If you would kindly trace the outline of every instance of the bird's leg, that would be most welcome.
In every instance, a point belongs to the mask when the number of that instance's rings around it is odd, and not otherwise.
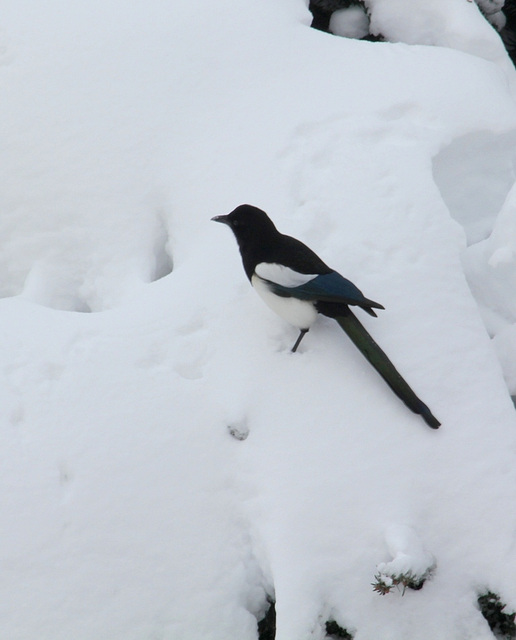
[[[301,341],[305,335],[309,330],[310,329],[302,329],[301,328],[300,333],[291,351],[294,353],[297,349]]]

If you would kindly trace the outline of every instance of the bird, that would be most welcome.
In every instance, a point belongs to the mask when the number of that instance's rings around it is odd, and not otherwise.
[[[235,236],[240,252],[245,272],[251,284],[267,305],[278,315],[301,331],[290,351],[295,352],[319,314],[335,319],[354,344],[394,392],[412,412],[421,416],[429,427],[436,429],[441,425],[424,402],[420,400],[383,351],[349,307],[353,306],[376,318],[376,310],[384,310],[384,306],[366,297],[356,285],[331,268],[311,249],[301,241],[279,232],[273,222],[263,210],[248,204],[242,204],[228,214],[214,216],[211,220],[229,226]]]

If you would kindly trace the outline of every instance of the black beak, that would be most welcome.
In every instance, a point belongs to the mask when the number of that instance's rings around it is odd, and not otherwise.
[[[222,223],[230,225],[229,219],[229,215],[217,215],[219,216],[212,217],[211,220],[213,221]]]

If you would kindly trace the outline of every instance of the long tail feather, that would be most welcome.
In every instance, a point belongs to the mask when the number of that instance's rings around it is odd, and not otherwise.
[[[349,313],[335,317],[336,320],[355,345],[382,377],[396,395],[415,413],[420,415],[431,428],[437,429],[441,424],[433,415],[427,405],[422,402],[403,378],[393,364],[352,312],[349,309]]]

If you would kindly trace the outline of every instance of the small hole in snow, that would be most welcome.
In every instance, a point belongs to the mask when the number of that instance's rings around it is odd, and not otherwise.
[[[154,272],[152,277],[152,281],[158,280],[170,274],[173,270],[173,261],[170,250],[170,239],[169,234],[162,216],[159,216],[158,223],[154,245]]]

